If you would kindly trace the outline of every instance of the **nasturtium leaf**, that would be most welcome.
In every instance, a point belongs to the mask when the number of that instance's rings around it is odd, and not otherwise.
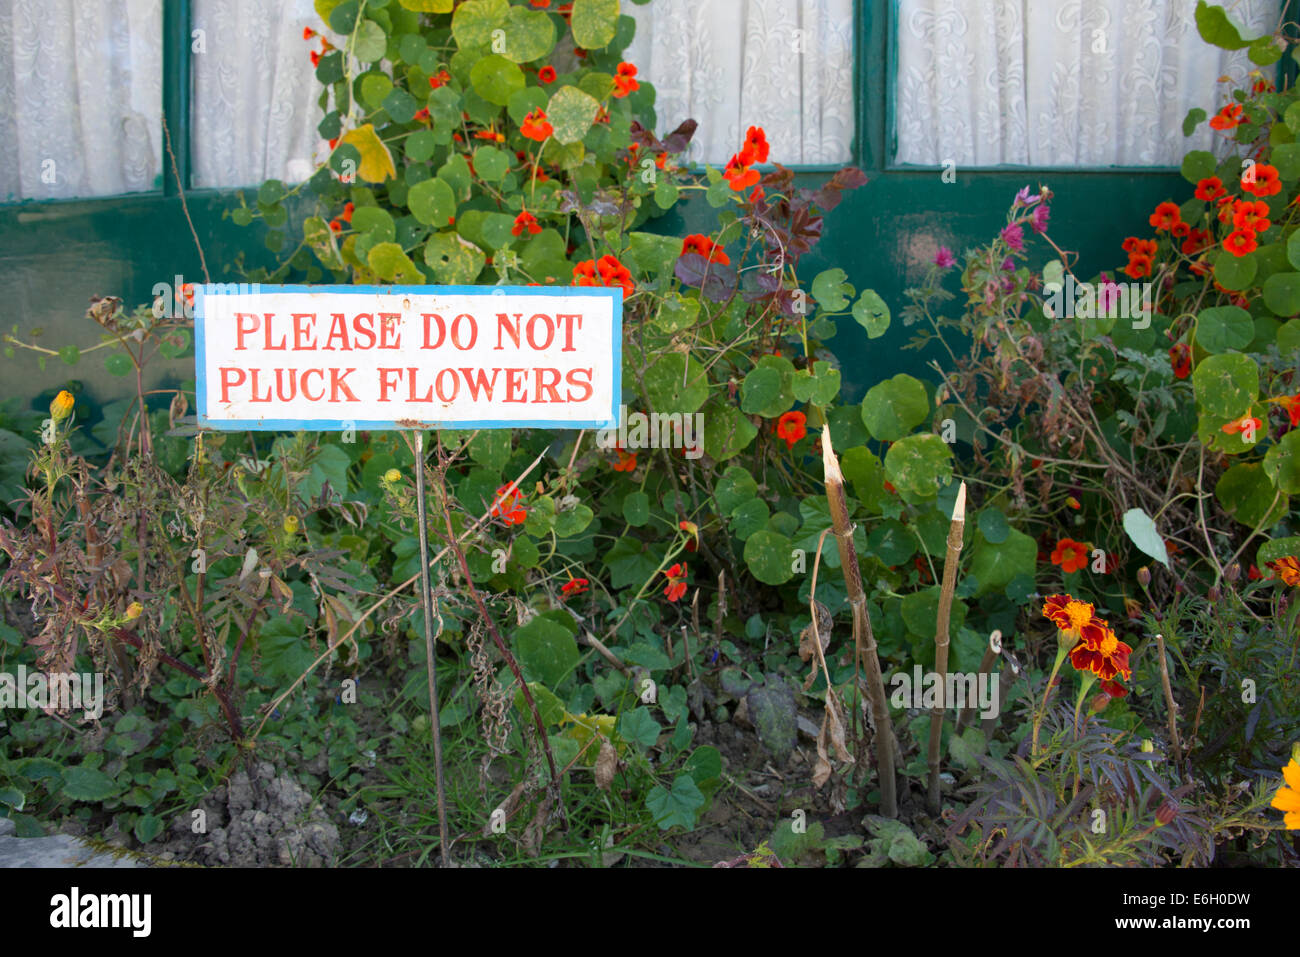
[[[564,86],[551,97],[546,112],[554,131],[553,136],[558,143],[565,144],[578,142],[587,134],[593,123],[600,105],[595,98],[574,86]]]
[[[909,593],[903,597],[900,608],[904,623],[909,631],[920,638],[932,640],[937,636],[938,611],[941,589],[937,585]],[[949,626],[949,635],[950,643],[965,621],[968,609],[965,603],[959,600],[954,600],[950,609]]]
[[[410,123],[414,118],[415,114],[420,107],[420,103],[408,92],[399,88],[395,88],[384,97],[382,104],[383,108],[394,122],[401,123]]]
[[[1264,471],[1275,485],[1288,495],[1300,494],[1300,429],[1292,429],[1270,448],[1263,462]]]
[[[1285,492],[1281,495],[1260,463],[1242,463],[1231,467],[1222,474],[1215,486],[1215,496],[1226,512],[1236,520],[1250,528],[1260,527],[1267,528],[1286,514],[1289,501]]]
[[[865,289],[852,306],[852,313],[855,319],[866,331],[869,339],[878,338],[888,330],[891,320],[891,314],[888,306],[880,295],[873,290]]]
[[[464,240],[457,233],[435,233],[425,245],[425,262],[430,267],[437,282],[446,285],[463,285],[471,283],[478,275],[485,263],[485,253],[475,245]]]
[[[1206,308],[1197,315],[1195,336],[1196,344],[1211,354],[1244,349],[1254,337],[1254,322],[1247,311],[1237,306],[1228,305]]]
[[[1276,333],[1276,341],[1279,351],[1282,355],[1293,355],[1300,354],[1300,319],[1293,319],[1280,326]]]
[[[675,293],[664,296],[658,309],[651,319],[652,323],[664,332],[673,333],[681,331],[695,325],[699,318],[700,304],[698,299],[688,298]]]
[[[532,681],[528,683],[528,688],[543,724],[547,727],[559,726],[565,719],[567,711],[562,701],[552,692],[539,682]],[[515,693],[514,702],[516,708],[522,715],[531,715],[523,691],[520,687]]]
[[[407,158],[418,163],[422,163],[431,157],[436,147],[436,141],[432,130],[422,129],[413,132],[406,138],[404,150]]]
[[[505,152],[495,147],[485,145],[476,149],[474,153],[474,169],[485,182],[498,182],[508,170],[510,165],[510,160]]]
[[[1282,317],[1290,317],[1300,313],[1300,272],[1281,272],[1270,276],[1264,281],[1262,289],[1264,304],[1275,314]]]
[[[762,499],[754,498],[739,505],[732,509],[728,521],[731,532],[742,541],[746,541],[756,532],[767,528],[771,516],[768,506]]]
[[[839,312],[848,308],[852,288],[847,282],[847,276],[844,270],[837,267],[825,270],[815,277],[811,286],[813,296],[824,309],[831,312]]]
[[[573,537],[582,533],[590,524],[594,518],[594,511],[586,503],[579,503],[570,507],[557,512],[554,525],[556,535],[561,539]]]
[[[1123,526],[1128,537],[1138,549],[1148,556],[1161,562],[1166,568],[1170,568],[1166,544],[1151,517],[1142,508],[1131,508],[1123,516]]]
[[[134,370],[134,366],[129,358],[125,355],[121,353],[112,353],[105,358],[104,363],[105,370],[111,375],[117,377],[122,377],[128,375]]]
[[[869,511],[879,511],[880,504],[886,493],[884,489],[884,469],[879,457],[863,446],[854,446],[845,450],[840,461],[842,473],[851,484],[855,495]]]
[[[378,71],[364,74],[359,80],[359,93],[361,101],[372,110],[380,108],[385,98],[394,88],[392,79],[383,73]]]
[[[976,594],[980,595],[1003,590],[1020,575],[1033,575],[1036,569],[1037,545],[1033,538],[1013,528],[1008,528],[1005,537],[995,543],[986,537],[981,529],[972,545],[969,573],[978,583]]]
[[[748,446],[757,435],[758,429],[750,420],[732,405],[724,403],[711,403],[704,408],[703,451],[717,463],[732,457]]]
[[[1197,407],[1204,413],[1226,420],[1240,415],[1257,400],[1259,385],[1259,369],[1253,357],[1238,353],[1226,353],[1207,357],[1198,364],[1192,376]]]
[[[681,353],[674,352],[661,355],[645,372],[644,379],[647,400],[651,411],[666,414],[679,412],[694,413],[708,399],[708,378],[702,366],[693,358]]]
[[[1184,120],[1182,127],[1184,136],[1191,136],[1197,126],[1207,118],[1207,114],[1205,110],[1198,107],[1190,109]]]
[[[486,46],[492,41],[492,30],[505,27],[509,11],[509,0],[467,0],[457,7],[452,19],[452,32],[457,45],[463,50]]]
[[[1262,570],[1269,561],[1275,561],[1283,557],[1300,555],[1300,536],[1289,536],[1265,542],[1261,545],[1256,555],[1256,565]]]
[[[574,0],[571,15],[571,26],[575,42],[581,49],[598,50],[608,45],[616,36],[620,11],[620,0]]]
[[[885,470],[887,478],[899,490],[921,499],[933,497],[952,477],[951,448],[938,436],[928,432],[904,437],[890,446],[885,458]]]
[[[744,547],[743,556],[750,571],[758,581],[768,585],[780,585],[794,577],[793,543],[788,536],[766,529],[755,532],[746,539]]]
[[[576,665],[579,657],[578,646],[571,632],[552,620],[538,616],[514,631],[513,642],[519,664],[526,680],[540,682],[548,687],[557,687]]]
[[[1284,52],[1284,48],[1278,46],[1273,35],[1269,34],[1250,41],[1248,48],[1248,58],[1255,64],[1259,66],[1269,66],[1277,62]]]
[[[451,218],[455,215],[457,207],[456,199],[450,186],[442,178],[431,178],[418,183],[410,189],[407,199],[407,205],[414,217],[421,223],[441,228],[447,226]]]
[[[1271,164],[1275,167],[1279,178],[1283,183],[1291,183],[1300,177],[1300,144],[1290,142],[1280,144],[1275,146],[1270,157]]]
[[[1237,50],[1248,46],[1250,42],[1242,38],[1238,28],[1231,20],[1222,6],[1209,4],[1202,0],[1197,0],[1195,20],[1199,34],[1207,43],[1228,50]]]
[[[385,55],[387,48],[387,35],[382,26],[373,20],[363,19],[357,27],[353,36],[349,38],[352,52],[360,62],[375,62],[381,60]]]
[[[884,519],[872,532],[868,539],[868,547],[875,557],[888,566],[897,566],[908,560],[915,554],[917,547],[916,539],[909,529],[896,519]]]
[[[368,261],[371,270],[386,282],[397,282],[405,284],[419,284],[423,282],[424,276],[396,242],[384,242],[374,246],[369,250]]]
[[[393,159],[387,147],[378,136],[372,124],[366,124],[343,134],[341,142],[352,146],[358,151],[360,158],[358,167],[355,172],[360,178],[368,182],[380,183],[397,176]]]
[[[495,54],[490,54],[477,60],[471,70],[470,81],[475,92],[489,102],[501,106],[507,106],[512,95],[526,86],[523,73],[519,66],[502,56]]]
[[[725,516],[740,504],[757,496],[758,490],[757,483],[749,471],[739,466],[732,465],[726,469],[715,485],[713,497],[719,514]]]
[[[555,32],[552,18],[543,10],[532,10],[522,6],[510,6],[504,26],[504,44],[499,53],[516,63],[525,63],[545,57],[555,47]]]
[[[1003,512],[995,507],[985,507],[980,511],[977,524],[981,533],[990,544],[997,545],[1005,541],[1011,529]]]
[[[625,519],[630,526],[641,527],[648,522],[650,515],[650,504],[648,495],[642,491],[638,490],[628,494],[624,499],[622,511]]]
[[[611,575],[611,584],[616,590],[634,585],[638,587],[654,574],[658,567],[658,559],[652,554],[644,541],[630,536],[618,538],[604,556],[603,560]]]
[[[330,4],[328,13],[324,15],[327,23],[333,32],[343,35],[349,35],[355,27],[360,13],[360,5],[358,0],[343,0]]]
[[[794,397],[798,401],[820,406],[829,405],[839,393],[841,382],[841,373],[828,362],[822,360],[812,363],[811,371],[807,369],[798,370],[793,374],[792,386]]]
[[[1181,165],[1181,170],[1183,177],[1192,183],[1197,184],[1200,180],[1214,175],[1217,168],[1217,161],[1212,153],[1202,150],[1192,150],[1185,155]]]
[[[1215,280],[1228,290],[1243,290],[1249,287],[1254,279],[1257,271],[1257,262],[1253,254],[1238,256],[1226,250],[1220,250],[1215,259],[1213,268]]]
[[[868,391],[861,404],[862,419],[874,438],[884,441],[893,441],[901,438],[925,420],[930,409],[924,385],[917,379],[905,373],[901,373],[874,386]]]

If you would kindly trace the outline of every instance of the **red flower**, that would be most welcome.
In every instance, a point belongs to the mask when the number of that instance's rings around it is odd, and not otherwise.
[[[1208,230],[1195,229],[1191,229],[1181,246],[1181,251],[1187,255],[1193,255],[1210,245],[1211,235]]]
[[[337,233],[341,233],[343,229],[343,224],[337,219],[335,219],[330,221],[329,225],[331,230]]]
[[[328,144],[331,150],[336,148],[340,138],[336,137],[328,141]]]
[[[734,191],[740,192],[753,185],[757,184],[760,178],[758,171],[751,169],[746,154],[735,154],[728,162],[723,174]]]
[[[620,445],[616,450],[618,456],[618,460],[612,467],[615,471],[624,472],[630,472],[634,471],[637,465],[637,458],[636,453],[628,453]]]
[[[1270,210],[1268,204],[1261,200],[1243,200],[1234,202],[1233,207],[1233,225],[1240,230],[1247,230],[1257,233],[1266,232],[1270,227]]]
[[[1051,556],[1051,562],[1061,567],[1064,572],[1069,573],[1080,570],[1087,565],[1090,549],[1088,544],[1075,541],[1067,537],[1058,542]]]
[[[413,117],[414,121],[421,122],[431,121],[431,116],[428,108],[422,108],[416,112]]]
[[[531,234],[541,233],[542,229],[534,215],[525,209],[519,213],[514,222],[512,229],[512,234],[517,237],[519,236],[526,230]]]
[[[583,593],[589,590],[589,580],[585,578],[568,580],[561,588],[562,597],[567,598],[574,595]]]
[[[1247,413],[1237,420],[1232,421],[1220,428],[1226,434],[1241,434],[1244,442],[1253,443],[1258,430],[1263,426],[1260,419],[1251,416]]]
[[[687,589],[686,576],[686,569],[683,563],[677,563],[663,573],[668,577],[668,582],[664,589],[664,594],[669,602],[676,602],[684,595]]]
[[[622,98],[639,89],[639,83],[636,79],[637,69],[633,64],[621,61],[615,71],[613,97]]]
[[[745,161],[747,165],[754,163],[764,163],[768,161],[770,147],[765,135],[765,131],[761,127],[751,126],[747,131],[744,146],[741,153],[742,157],[748,157]]]
[[[522,524],[526,519],[526,511],[524,507],[518,504],[520,494],[514,482],[498,488],[496,492],[497,501],[492,507],[490,513],[492,517],[501,517],[506,525]]]
[[[804,413],[799,411],[790,411],[783,414],[779,419],[775,427],[776,435],[787,443],[788,448],[792,450],[796,443],[807,435],[806,423],[806,417]]]
[[[1243,191],[1252,193],[1259,198],[1263,198],[1279,193],[1282,187],[1276,168],[1271,165],[1257,163],[1248,167],[1242,176],[1241,182]]]
[[[530,0],[530,4],[535,8],[547,8],[550,4],[550,0]]]
[[[321,57],[321,53],[316,51],[311,51],[309,54],[309,58],[311,63],[314,68],[319,66],[319,64]]]
[[[503,142],[505,138],[504,134],[491,130],[482,130],[474,132],[474,137],[480,139],[496,142]]]
[[[1121,698],[1128,695],[1128,690],[1121,685],[1113,681],[1102,681],[1101,688],[1103,692],[1112,698]]]
[[[553,83],[557,77],[557,73],[555,69],[552,65],[545,65],[538,72],[538,78],[541,83],[546,84]]]
[[[1273,570],[1277,576],[1287,585],[1293,587],[1300,586],[1300,561],[1294,556],[1287,556],[1266,563],[1266,566]]]
[[[1099,638],[1095,630],[1086,632],[1070,654],[1071,663],[1078,671],[1090,671],[1108,683],[1118,676],[1126,680],[1132,676],[1128,658],[1132,651],[1131,647],[1119,640],[1112,629],[1097,618],[1102,627]]]
[[[1279,405],[1288,413],[1291,427],[1300,427],[1300,392],[1294,396],[1283,396],[1270,398],[1266,401]]]
[[[683,243],[681,254],[695,253],[701,255],[707,260],[724,265],[729,265],[730,261],[722,246],[715,243],[708,237],[702,234],[693,234],[686,237]]]
[[[302,36],[303,40],[309,40],[315,36],[316,36],[316,32],[308,26],[304,28]]]
[[[1238,104],[1228,104],[1220,110],[1218,114],[1211,119],[1209,124],[1211,128],[1222,131],[1233,129],[1240,124],[1243,108]]]
[[[527,114],[521,126],[521,132],[523,136],[538,142],[543,142],[552,135],[554,131],[553,127],[548,121],[544,111],[539,108]]]
[[[1180,342],[1174,345],[1169,351],[1172,369],[1176,378],[1181,379],[1187,378],[1191,372],[1191,351],[1189,345]]]
[[[1253,564],[1251,564],[1248,571],[1248,580],[1261,580],[1263,576],[1259,569]]]
[[[1212,176],[1199,180],[1195,192],[1195,198],[1206,201],[1213,201],[1224,195],[1226,191],[1220,178],[1216,176]]]
[[[1143,278],[1151,274],[1153,263],[1152,259],[1148,257],[1131,255],[1129,262],[1122,270],[1125,274],[1135,279]]]
[[[1253,251],[1257,248],[1255,233],[1248,229],[1236,229],[1223,242],[1224,249],[1239,258]]]
[[[630,272],[616,257],[607,254],[598,261],[587,260],[576,265],[573,269],[574,284],[581,286],[596,286],[601,285],[609,287],[617,286],[623,288],[625,298],[630,297],[635,291],[635,285]]]
[[[342,212],[339,217],[343,222],[350,223],[352,219],[354,210],[355,208],[353,203],[350,201],[345,204]]]
[[[1150,225],[1158,231],[1171,229],[1181,221],[1179,206],[1172,202],[1166,201],[1159,204],[1149,218]]]
[[[441,87],[451,80],[451,76],[446,69],[442,69],[434,76],[429,77],[429,83],[430,87],[436,89]]]

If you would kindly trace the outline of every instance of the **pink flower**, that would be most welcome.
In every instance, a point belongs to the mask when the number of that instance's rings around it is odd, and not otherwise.
[[[934,258],[934,264],[941,268],[949,268],[955,265],[955,258],[953,253],[947,246],[940,246]]]
[[[1013,251],[1020,252],[1024,252],[1024,235],[1022,227],[1019,223],[1011,223],[1004,227],[1001,231],[1000,235],[1002,239]]]
[[[1048,222],[1050,214],[1050,209],[1045,203],[1034,209],[1031,224],[1032,228],[1036,233],[1041,234],[1046,232]]]

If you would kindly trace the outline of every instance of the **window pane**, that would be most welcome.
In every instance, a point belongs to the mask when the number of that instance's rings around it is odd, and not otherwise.
[[[1003,164],[1037,166],[1178,165],[1187,149],[1208,148],[1215,138],[1204,123],[1192,139],[1181,136],[1181,125],[1190,107],[1201,107],[1211,113],[1223,103],[1218,77],[1226,73],[1239,80],[1252,69],[1244,50],[1230,53],[1202,42],[1194,22],[1195,3],[1184,0],[898,0],[895,122],[898,162],[929,165],[990,166]],[[1279,0],[1244,0],[1231,6],[1231,16],[1249,38],[1273,30],[1279,19]]]
[[[162,0],[0,0],[0,201],[103,196],[161,188]]]
[[[659,133],[667,133],[688,117],[700,122],[689,157],[696,161],[722,165],[740,148],[748,125],[764,126],[771,149],[771,159],[784,165],[844,163],[851,160],[854,129],[853,56],[854,0],[656,0],[645,6],[623,3],[623,12],[637,20],[636,36],[625,55],[655,87]]]
[[[321,90],[308,57],[320,44],[303,40],[304,27],[321,28],[312,0],[196,0],[193,7],[193,29],[203,31],[196,39],[204,50],[193,54],[192,145],[192,184],[197,187],[238,187],[259,184],[269,177],[297,183],[309,177],[327,152],[315,129],[323,115],[317,103]]]

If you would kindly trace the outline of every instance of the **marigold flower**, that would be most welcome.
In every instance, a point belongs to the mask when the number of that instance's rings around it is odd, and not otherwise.
[[[566,598],[589,591],[589,580],[585,578],[579,578],[577,579],[571,579],[561,587],[562,596]]]
[[[1158,231],[1168,230],[1181,221],[1180,211],[1178,205],[1169,201],[1159,203],[1149,218],[1150,225]]]
[[[677,563],[663,573],[668,577],[668,582],[664,589],[664,594],[669,602],[676,602],[687,592],[686,569],[683,563]]]
[[[1118,639],[1113,630],[1103,622],[1100,636],[1095,629],[1085,631],[1079,643],[1070,652],[1071,664],[1079,671],[1091,671],[1106,683],[1118,676],[1126,680],[1132,676],[1128,658],[1132,651],[1131,647]]]
[[[807,435],[806,423],[806,416],[802,411],[792,410],[781,415],[775,427],[776,435],[787,443],[788,448],[792,450],[796,443]]]
[[[1252,193],[1259,198],[1263,198],[1276,194],[1281,191],[1282,187],[1276,168],[1268,164],[1255,163],[1247,168],[1242,176],[1241,183],[1243,191]]]
[[[1064,538],[1058,542],[1051,556],[1052,563],[1061,567],[1064,572],[1071,573],[1079,570],[1086,566],[1091,548],[1088,544],[1075,541],[1069,538]]]
[[[67,418],[72,412],[75,402],[74,396],[66,390],[61,390],[51,402],[49,408],[51,418],[56,422],[60,422]]]
[[[730,261],[722,246],[713,242],[710,238],[702,234],[691,234],[684,239],[681,254],[695,253],[701,255],[707,260],[724,265],[729,265]]]
[[[539,108],[527,114],[521,126],[521,132],[523,136],[538,142],[542,142],[549,138],[554,132],[553,127],[547,119],[546,113]]]
[[[1191,373],[1191,350],[1188,344],[1179,342],[1169,349],[1172,370],[1177,379],[1186,379]]]
[[[1224,131],[1236,128],[1241,121],[1243,109],[1240,105],[1235,103],[1226,105],[1215,116],[1211,118],[1209,124],[1212,129]]]
[[[520,236],[525,230],[532,234],[540,233],[542,229],[534,215],[525,209],[519,213],[515,219],[511,232],[516,237]]]
[[[1294,756],[1282,770],[1285,784],[1280,786],[1271,803],[1271,807],[1284,812],[1284,825],[1289,830],[1300,830],[1300,765]]]
[[[626,62],[620,62],[616,69],[616,74],[613,79],[614,84],[613,97],[622,98],[639,89],[639,83],[636,78],[637,69],[633,64]]]
[[[1287,556],[1266,563],[1266,566],[1273,570],[1280,579],[1287,585],[1293,587],[1300,586],[1300,559],[1294,556]]]

